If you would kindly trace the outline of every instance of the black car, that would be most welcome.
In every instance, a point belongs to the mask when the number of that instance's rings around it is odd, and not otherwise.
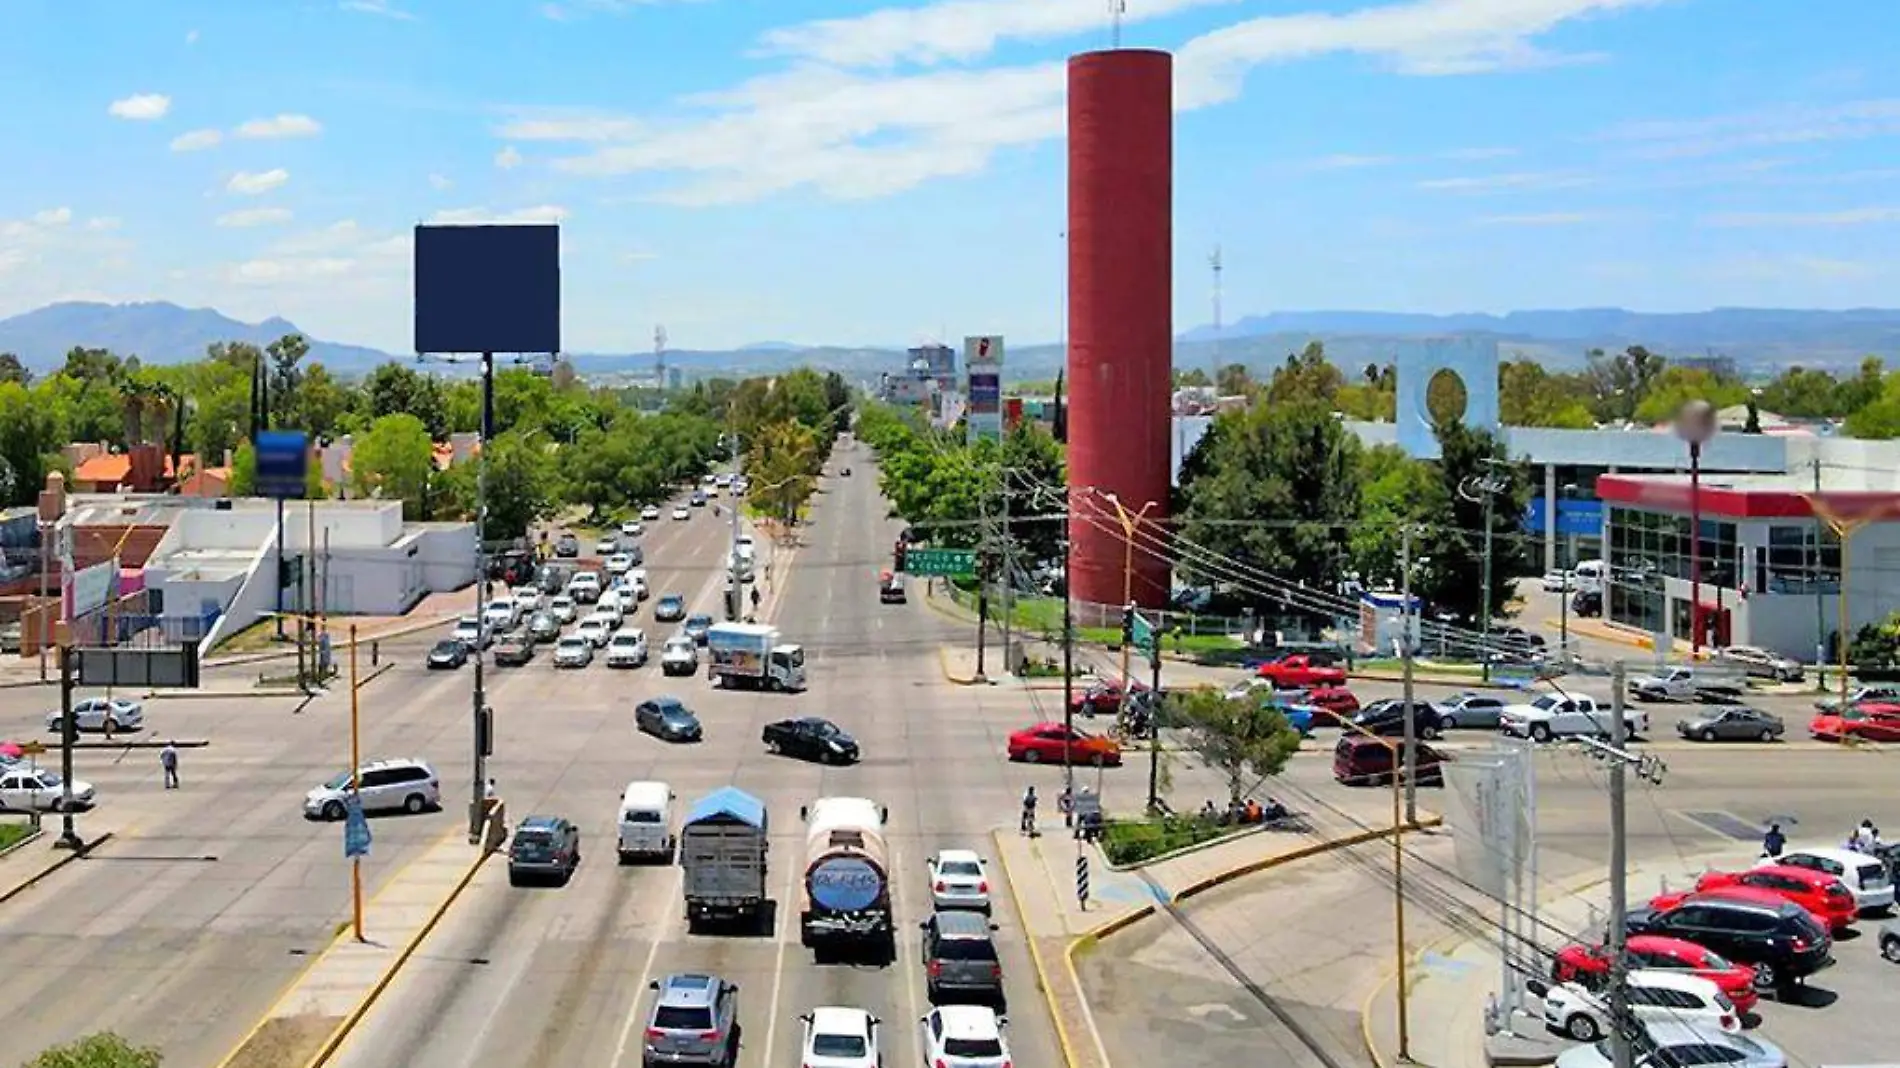
[[[536,586],[544,595],[551,596],[562,593],[575,571],[574,566],[548,563],[540,565],[536,575]]]
[[[563,886],[569,881],[580,861],[580,832],[572,822],[564,817],[546,816],[529,816],[522,820],[515,829],[509,855],[508,873],[511,885],[519,886],[530,881],[552,879]]]
[[[554,551],[556,556],[562,558],[578,558],[580,551],[580,545],[577,537],[571,533],[563,533],[556,539]]]
[[[493,652],[494,663],[498,667],[511,667],[524,666],[532,660],[535,652],[535,642],[530,638],[519,635],[513,635],[498,643]]]
[[[860,755],[858,743],[852,736],[830,721],[816,717],[805,717],[769,723],[762,730],[762,742],[774,753],[827,763],[847,764],[858,762]]]
[[[469,648],[461,642],[453,639],[444,639],[434,644],[427,656],[427,667],[432,670],[460,668],[468,661]]]
[[[696,614],[686,618],[681,630],[698,645],[703,647],[707,644],[709,632],[714,622],[712,616],[705,614]]]
[[[1578,590],[1571,596],[1570,607],[1571,613],[1579,617],[1586,618],[1600,617],[1603,612],[1603,598],[1600,590]]]
[[[536,642],[552,642],[559,638],[561,631],[561,622],[552,613],[539,612],[531,616],[526,627],[528,636]]]
[[[654,607],[654,620],[660,622],[674,622],[683,619],[686,614],[686,605],[683,595],[676,593],[668,593],[659,598]]]
[[[695,714],[676,697],[658,696],[641,702],[635,709],[636,729],[666,741],[692,742],[702,740],[702,727]]]
[[[1831,962],[1830,933],[1802,906],[1791,901],[1763,900],[1715,894],[1694,894],[1668,910],[1638,909],[1627,916],[1628,933],[1661,935],[1693,942],[1734,961],[1755,965],[1758,989],[1785,991]]]
[[[1385,699],[1368,704],[1351,717],[1351,723],[1359,729],[1352,733],[1368,733],[1382,737],[1400,737],[1405,732],[1405,702],[1401,699]],[[1414,735],[1419,738],[1436,739],[1442,733],[1443,727],[1439,713],[1429,702],[1414,700],[1410,708]]]

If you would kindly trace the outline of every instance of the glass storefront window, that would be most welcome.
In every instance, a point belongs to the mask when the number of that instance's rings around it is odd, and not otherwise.
[[[1818,548],[1816,542],[1816,524],[1777,525],[1770,528],[1765,585],[1768,592],[1794,594],[1837,593],[1839,588],[1840,548],[1838,536],[1829,528],[1821,527]]]

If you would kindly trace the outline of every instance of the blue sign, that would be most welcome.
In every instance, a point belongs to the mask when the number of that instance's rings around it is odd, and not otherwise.
[[[355,859],[370,855],[372,840],[371,831],[359,798],[353,794],[346,803],[346,813],[344,827],[344,851],[346,859]]]
[[[309,456],[307,435],[300,431],[260,431],[255,435],[254,446],[256,457],[256,492],[262,496],[280,499],[302,499],[306,492]]]
[[[1603,506],[1601,500],[1569,499],[1559,498],[1554,532],[1560,536],[1595,537],[1602,536]],[[1545,533],[1546,499],[1540,495],[1531,498],[1522,522],[1523,529],[1528,533],[1540,536]]]

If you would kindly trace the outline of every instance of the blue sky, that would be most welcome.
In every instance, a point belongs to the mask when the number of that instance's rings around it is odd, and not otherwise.
[[[1063,59],[1108,44],[1108,0],[120,0],[0,0],[0,316],[61,299],[172,300],[253,320],[278,313],[322,337],[408,351],[408,230],[416,221],[559,218],[563,224],[566,346],[574,351],[645,351],[659,322],[677,348],[720,348],[761,340],[871,345],[994,332],[1032,343],[1056,338],[1063,299]],[[1615,305],[1660,312],[1721,306],[1843,307],[1900,304],[1900,79],[1888,53],[1900,33],[1900,4],[1861,0],[1128,0],[1123,43],[1176,51],[1176,327],[1210,320],[1208,252],[1223,246],[1227,317],[1287,308],[1460,311]]]

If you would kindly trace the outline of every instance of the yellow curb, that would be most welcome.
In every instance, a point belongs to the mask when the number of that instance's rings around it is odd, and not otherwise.
[[[1176,904],[1242,877],[1315,856],[1389,838],[1393,835],[1394,829],[1389,827],[1360,832],[1341,838],[1329,839],[1285,853],[1249,862],[1236,868],[1221,872],[1192,884],[1172,896],[1171,902]],[[1442,826],[1443,818],[1436,816],[1425,816],[1398,829],[1400,835]]]
[[[952,673],[948,657],[950,648],[940,645],[939,652],[940,667],[944,678],[950,684],[960,686],[970,686],[977,685],[975,678],[959,678]]]
[[[1010,868],[999,831],[992,829],[991,834],[994,852],[1004,870],[1013,904],[1023,925],[1037,979],[1038,990],[1042,993],[1046,1008],[1054,1026],[1064,1062],[1071,1068],[1080,1068],[1068,1030],[1052,994],[1047,971],[1035,934],[1030,928],[1017,873]]]
[[[0,894],[0,904],[9,901],[35,886],[56,872],[84,857],[96,848],[115,837],[116,832],[107,832],[94,839],[85,841],[80,849],[70,851],[32,875],[26,878]],[[16,844],[15,849],[19,848],[41,837],[47,832],[43,830]]]
[[[1614,625],[1606,624],[1580,626],[1574,615],[1566,627],[1562,620],[1544,620],[1545,629],[1560,631],[1567,630],[1573,637],[1579,634],[1600,640],[1622,644],[1643,649],[1654,649],[1653,639],[1626,631]]]
[[[482,866],[496,852],[484,846],[454,887],[352,1011],[338,1026],[313,1057],[306,1063],[305,1068],[322,1068],[344,1043],[451,907],[465,890]]]
[[[349,925],[345,924],[322,951],[312,956],[268,1008],[245,1033],[237,1043],[216,1063],[216,1068],[227,1068],[271,1020],[278,1018],[282,1009],[290,1002],[303,980],[338,946],[351,937]],[[465,830],[457,829],[430,844],[422,853],[397,870],[385,886],[369,899],[370,906],[411,867],[418,863],[437,845],[454,837],[465,834]]]

